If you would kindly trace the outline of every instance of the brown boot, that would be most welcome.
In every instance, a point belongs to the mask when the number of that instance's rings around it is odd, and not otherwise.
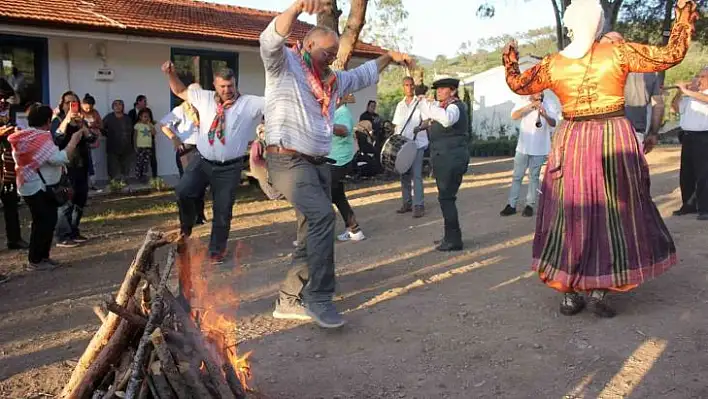
[[[412,206],[409,204],[403,204],[401,208],[396,211],[398,214],[402,214],[407,213],[412,211]]]
[[[415,206],[413,209],[413,218],[419,218],[423,217],[425,213],[424,208],[423,206]]]

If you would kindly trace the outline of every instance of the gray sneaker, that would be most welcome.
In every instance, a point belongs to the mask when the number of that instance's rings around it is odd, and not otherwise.
[[[311,317],[307,313],[304,307],[300,301],[291,301],[293,302],[285,301],[281,302],[279,298],[276,302],[275,309],[272,314],[274,318],[278,319],[297,320],[311,320]]]
[[[46,261],[40,261],[42,262],[35,263],[29,262],[27,266],[27,270],[32,271],[48,271],[53,270],[57,268],[57,266],[53,264]]]
[[[328,302],[307,303],[305,306],[306,313],[322,328],[338,328],[343,326],[346,322],[338,312],[332,301]]]

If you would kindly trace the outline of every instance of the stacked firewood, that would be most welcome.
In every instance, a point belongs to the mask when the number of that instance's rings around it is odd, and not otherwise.
[[[115,299],[93,310],[101,317],[102,324],[76,365],[71,377],[59,397],[69,399],[153,398],[158,399],[214,398],[229,399],[245,398],[249,372],[247,363],[233,365],[229,359],[235,358],[235,331],[202,331],[198,326],[199,318],[190,313],[182,299],[178,301],[166,284],[176,261],[178,246],[184,244],[178,233],[165,234],[154,230],[150,230],[129,269]],[[155,250],[168,245],[167,261],[162,268],[155,263]],[[234,351],[229,355],[225,351]]]

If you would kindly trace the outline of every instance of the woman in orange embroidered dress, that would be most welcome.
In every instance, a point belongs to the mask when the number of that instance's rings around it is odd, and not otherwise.
[[[516,43],[511,43],[505,48],[503,56],[508,86],[519,95],[531,95],[550,88],[562,103],[564,120],[557,128],[543,183],[533,249],[533,267],[544,283],[564,294],[560,309],[563,314],[572,315],[581,311],[587,302],[578,292],[589,292],[587,307],[600,317],[612,317],[616,312],[604,301],[607,291],[627,291],[667,270],[677,263],[675,245],[650,195],[650,178],[647,164],[630,122],[624,117],[624,87],[627,74],[631,72],[654,72],[666,70],[681,62],[687,52],[697,16],[695,1],[679,0],[669,42],[664,48],[630,43],[598,43],[603,20],[602,8],[597,0],[574,0],[564,15],[564,23],[570,32],[572,43],[562,51],[545,57],[539,64],[523,73],[519,71]]]

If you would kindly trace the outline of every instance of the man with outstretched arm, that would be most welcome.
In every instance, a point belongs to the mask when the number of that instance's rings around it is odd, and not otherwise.
[[[260,37],[260,49],[266,72],[266,147],[269,176],[275,188],[285,196],[304,220],[307,234],[298,234],[299,247],[293,257],[293,265],[280,289],[280,295],[273,314],[275,318],[313,320],[325,328],[337,328],[345,323],[333,303],[335,287],[334,248],[335,236],[335,215],[332,208],[331,193],[330,159],[326,157],[330,151],[335,107],[338,98],[376,84],[380,72],[391,63],[412,65],[411,59],[406,55],[394,51],[348,71],[332,71],[329,66],[335,61],[339,48],[339,41],[335,31],[315,26],[295,48],[287,48],[285,44],[299,15],[303,13],[314,14],[326,11],[332,6],[329,0],[298,0],[272,21]]]
[[[197,202],[202,196],[207,186],[211,187],[213,202],[212,228],[209,246],[209,255],[212,264],[222,264],[225,258],[233,208],[249,141],[253,140],[257,125],[262,121],[264,98],[250,95],[242,95],[238,92],[234,71],[228,68],[215,71],[213,83],[215,90],[211,91],[195,87],[188,90],[177,75],[173,63],[167,60],[161,68],[167,76],[171,90],[176,96],[190,103],[198,112],[200,121],[196,141],[197,154],[188,165],[176,188],[182,233],[189,236],[197,219]]]

